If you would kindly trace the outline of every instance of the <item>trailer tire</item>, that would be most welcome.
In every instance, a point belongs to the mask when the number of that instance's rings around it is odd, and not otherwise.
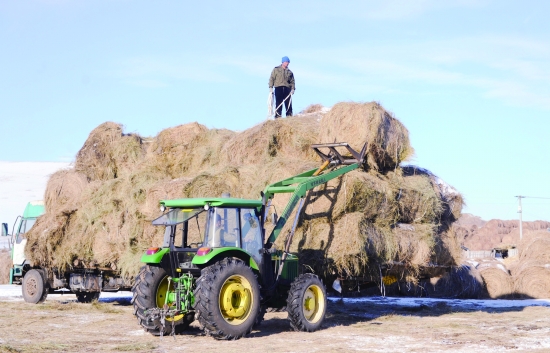
[[[238,339],[249,334],[254,326],[261,321],[260,288],[257,278],[252,269],[239,259],[225,258],[202,270],[201,275],[196,284],[195,295],[195,309],[198,319],[206,334],[220,340],[233,340]]]
[[[159,320],[149,320],[145,313],[147,309],[156,308],[162,308],[165,298],[163,292],[159,293],[159,288],[165,290],[168,284],[167,280],[168,276],[163,268],[155,266],[146,265],[142,267],[139,273],[136,277],[132,290],[133,296],[131,301],[134,307],[134,314],[137,318],[140,325],[148,332],[156,336],[171,334],[174,329],[174,333],[180,333],[187,329],[194,320],[193,312],[186,315],[177,315],[174,319],[166,318],[164,327]]]
[[[100,292],[75,292],[76,297],[78,302],[81,303],[90,303],[98,300],[100,296]]]
[[[47,297],[48,293],[48,287],[46,279],[44,274],[42,270],[32,269],[26,273],[23,279],[22,284],[22,294],[25,302],[35,304],[41,303],[45,301]]]
[[[288,318],[291,326],[295,331],[313,332],[319,329],[324,319],[326,311],[326,290],[321,280],[314,274],[309,273],[298,276],[292,284],[288,294],[287,305]]]

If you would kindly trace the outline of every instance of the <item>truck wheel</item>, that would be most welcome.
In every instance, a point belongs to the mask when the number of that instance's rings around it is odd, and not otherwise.
[[[25,302],[35,304],[45,302],[48,292],[47,284],[43,272],[35,269],[32,269],[26,273],[23,279],[22,288],[22,294]]]
[[[231,340],[238,339],[250,333],[254,325],[259,322],[261,313],[260,306],[260,288],[256,277],[251,268],[245,265],[243,261],[231,258],[226,258],[202,270],[201,276],[196,284],[194,307],[197,313],[197,318],[207,334],[221,340]]]
[[[76,297],[78,302],[81,303],[90,303],[98,300],[100,296],[100,292],[75,292]]]
[[[292,284],[288,294],[287,305],[288,318],[289,318],[291,327],[296,331],[300,331],[313,332],[320,328],[325,316],[326,310],[326,290],[320,279],[316,275],[308,273],[298,276]]]
[[[134,314],[137,318],[140,325],[148,332],[154,335],[158,336],[162,334],[167,335],[171,333],[173,328],[175,333],[180,333],[186,329],[194,319],[192,313],[177,315],[172,318],[166,316],[164,326],[158,317],[153,319],[145,314],[147,310],[157,308],[163,308],[166,301],[165,297],[169,283],[167,274],[163,268],[147,265],[141,268],[140,272],[137,276],[132,290],[133,294],[132,302],[134,307]],[[168,306],[172,306],[173,302],[168,302]],[[171,289],[174,289],[173,283],[171,283]]]

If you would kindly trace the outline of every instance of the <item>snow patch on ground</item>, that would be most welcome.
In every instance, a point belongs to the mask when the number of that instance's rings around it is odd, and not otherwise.
[[[439,303],[444,303],[450,306],[465,308],[503,308],[522,307],[537,306],[550,307],[550,299],[503,300],[450,299],[428,298],[396,297],[387,297],[378,296],[374,297],[347,298],[329,297],[327,299],[332,302],[342,301],[345,303],[362,303],[373,305],[392,305],[410,307],[433,306]],[[22,301],[21,285],[0,285],[0,300],[5,301],[11,300],[16,301]],[[132,299],[132,292],[128,291],[121,291],[117,292],[102,292],[99,299],[100,302],[129,301]],[[58,292],[48,295],[47,299],[64,300],[76,300],[76,296],[69,293]],[[369,305],[364,306],[368,309]]]
[[[450,306],[465,308],[505,308],[518,307],[539,306],[550,307],[550,299],[536,299],[514,300],[499,300],[458,299],[423,298],[405,297],[384,297],[379,296],[375,297],[347,298],[329,297],[328,301],[336,302],[341,300],[345,303],[358,303],[386,305],[390,304],[392,305],[412,307],[428,306],[432,306],[438,303],[444,303]]]

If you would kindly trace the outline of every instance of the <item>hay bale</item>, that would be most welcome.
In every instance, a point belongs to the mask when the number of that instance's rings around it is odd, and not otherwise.
[[[184,197],[194,198],[197,197],[203,197],[207,195],[210,195],[214,197],[221,197],[223,193],[229,192],[233,197],[239,197],[240,185],[239,181],[240,177],[238,169],[230,167],[227,168],[218,173],[212,173],[205,172],[200,174],[194,178],[184,187],[183,191]]]
[[[391,230],[398,242],[398,247],[396,257],[396,261],[405,263],[412,267],[425,266],[430,263],[430,258],[434,248],[436,232],[437,227],[432,224],[407,224],[399,223]]]
[[[376,102],[360,103],[342,102],[334,105],[328,113],[323,116],[320,125],[319,141],[324,143],[335,142],[346,142],[357,151],[361,151],[363,145],[367,143],[367,162],[369,167],[376,170],[385,171],[393,169],[400,163],[413,155],[414,151],[409,142],[408,131],[400,121],[395,118]]]
[[[509,270],[504,262],[495,258],[480,258],[482,259],[469,260],[476,268],[480,273],[484,281],[487,291],[488,297],[497,299],[510,298],[515,296],[514,287],[514,282]]]
[[[365,272],[368,261],[368,257],[366,249],[367,239],[367,233],[366,229],[367,223],[364,216],[361,212],[346,213],[334,224],[333,233],[333,238],[327,247],[327,256],[331,259],[335,266],[337,271],[341,273],[346,273],[350,275],[355,276]]]
[[[79,209],[81,204],[82,191],[88,186],[88,178],[83,174],[78,172],[73,169],[64,169],[58,171],[51,175],[48,181],[44,196],[45,208],[46,212],[61,213],[71,213]]]
[[[13,263],[11,259],[10,253],[8,249],[0,249],[0,284],[7,284],[9,283],[10,273]]]
[[[229,130],[223,129],[209,129],[202,125],[195,122],[174,127],[163,130],[154,138],[148,150],[147,157],[148,162],[153,167],[173,178],[178,178],[182,176],[193,177],[204,171],[209,170],[218,165],[222,168],[230,164],[223,157],[221,151],[225,143],[233,137],[235,133]]]
[[[437,231],[435,238],[435,242],[433,251],[430,262],[442,266],[456,266],[462,262],[463,251],[461,247],[462,239],[458,233],[457,235],[457,226],[442,224]]]
[[[472,266],[463,264],[452,268],[451,268],[450,272],[441,278],[434,286],[434,296],[449,298],[474,299],[478,299],[485,296],[483,284],[483,280],[478,270],[477,270]]]
[[[514,282],[512,277],[503,265],[496,264],[492,266],[485,266],[479,269],[482,278],[486,288],[489,298],[496,299],[514,298]]]
[[[395,197],[393,191],[385,177],[378,173],[371,171],[367,173],[361,170],[355,170],[316,188],[309,193],[305,206],[304,218],[309,219],[320,217],[327,217],[330,219],[336,220],[346,213],[362,212],[365,218],[379,223],[392,224],[397,221],[397,205],[394,201]]]
[[[324,107],[320,104],[310,104],[299,113],[300,115],[305,114],[309,114],[320,113],[322,112]]]
[[[290,117],[285,119],[267,120],[251,128],[241,132],[232,137],[225,145],[222,150],[223,158],[229,165],[235,166],[266,163],[275,158],[288,158],[318,161],[318,158],[315,153],[310,147],[310,145],[317,142],[319,123],[315,117]]]
[[[368,261],[365,246],[367,242],[364,226],[364,216],[360,211],[343,215],[337,222],[332,223],[320,218],[305,221],[296,231],[290,250],[300,254],[300,263],[321,272],[325,275],[333,271],[350,275],[358,275],[364,271]],[[277,244],[284,244],[287,236],[279,237]]]
[[[141,145],[141,137],[134,134],[124,134],[122,125],[112,122],[107,122],[100,125],[92,131],[82,147],[77,154],[75,164],[75,170],[80,173],[84,174],[90,181],[99,180],[107,180],[118,177],[125,173],[128,169],[133,169],[135,163],[139,160],[143,158],[144,152]]]
[[[184,177],[175,179],[168,179],[160,180],[152,185],[151,187],[146,190],[146,196],[145,203],[142,208],[144,214],[150,218],[154,218],[159,215],[159,201],[162,200],[185,198],[185,188],[192,180],[192,178]]]
[[[514,288],[517,295],[521,298],[546,299],[550,297],[550,264],[546,262],[538,260],[524,260],[515,266],[512,273],[514,284]]]
[[[397,200],[399,212],[398,218],[400,222],[413,224],[422,223],[435,223],[440,221],[444,209],[441,200],[440,195],[435,192],[430,177],[424,174],[416,174],[410,175],[397,172],[391,172],[389,175],[390,184],[393,188]]]
[[[546,231],[534,231],[526,236],[520,244],[518,248],[520,261],[533,260],[550,263],[550,232]]]
[[[437,195],[437,199],[439,200],[438,209],[441,213],[438,217],[443,221],[449,223],[457,221],[460,217],[464,203],[463,196],[453,187],[427,169],[421,168],[417,166],[408,165],[401,168],[404,176],[413,176],[418,175],[428,177],[433,188]],[[440,211],[439,207],[443,208]]]
[[[27,243],[25,247],[25,256],[33,266],[49,267],[64,260],[57,261],[57,248],[65,241],[65,231],[70,219],[70,214],[58,213],[46,213],[39,217],[31,229],[26,233],[27,239]],[[78,239],[78,234],[72,236]]]

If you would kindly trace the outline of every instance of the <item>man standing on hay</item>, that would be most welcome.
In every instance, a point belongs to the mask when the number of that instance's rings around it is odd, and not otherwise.
[[[295,80],[292,71],[288,67],[290,61],[288,57],[284,56],[282,59],[282,64],[273,69],[269,81],[269,88],[272,95],[275,87],[274,95],[275,94],[276,107],[275,118],[280,118],[282,114],[282,105],[285,104],[286,116],[292,116],[292,98],[295,88]]]

